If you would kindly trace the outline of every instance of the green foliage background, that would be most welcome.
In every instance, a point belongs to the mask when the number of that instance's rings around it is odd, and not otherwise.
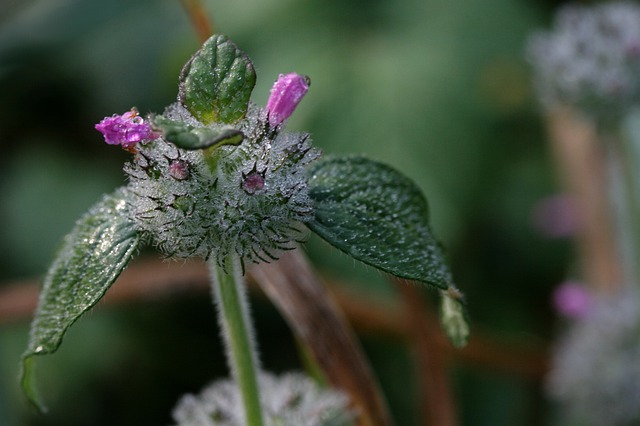
[[[253,99],[263,105],[277,73],[294,71],[311,76],[312,88],[290,121],[289,128],[311,131],[315,144],[328,153],[362,153],[393,166],[415,180],[429,198],[434,231],[444,243],[459,287],[467,294],[473,330],[488,331],[503,341],[525,341],[537,346],[550,343],[555,319],[549,308],[549,291],[571,271],[569,243],[541,238],[531,226],[531,211],[539,200],[558,191],[540,116],[537,112],[523,51],[527,34],[545,24],[555,4],[524,0],[312,0],[303,2],[291,0],[212,0],[205,3],[217,31],[226,34],[253,58],[259,77]],[[128,2],[124,0],[4,0],[0,10],[0,284],[42,275],[63,235],[89,206],[124,181],[121,165],[129,155],[105,144],[92,126],[103,117],[136,106],[142,112],[159,112],[176,98],[179,69],[200,45],[178,0]],[[153,425],[170,423],[170,411],[179,396],[227,373],[209,298],[190,296],[176,300],[141,303],[94,311],[73,327],[58,354],[40,364],[42,388],[52,411],[45,417],[30,413],[17,387],[18,359],[27,341],[28,323],[0,324],[0,425]],[[539,382],[495,372],[477,365],[456,364],[453,376],[462,425],[533,425],[549,423],[552,415]],[[419,410],[414,399],[409,351],[397,342],[368,336],[363,342],[386,392],[398,426],[417,424]],[[295,347],[284,323],[271,306],[256,299],[254,308],[265,367],[278,372],[300,367]],[[359,291],[396,297],[381,277],[313,238],[306,249],[320,269],[349,282]]]

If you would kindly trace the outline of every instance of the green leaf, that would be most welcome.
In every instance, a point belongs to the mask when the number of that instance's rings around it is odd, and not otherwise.
[[[193,150],[209,148],[214,149],[222,145],[237,145],[241,143],[244,136],[241,131],[229,126],[201,127],[195,127],[181,121],[176,121],[168,119],[162,116],[155,116],[150,119],[151,126],[162,133],[165,139],[180,148],[188,150]]]
[[[110,195],[107,195],[89,210],[76,224],[71,233],[66,236],[58,253],[44,279],[38,307],[31,327],[30,340],[22,358],[23,365],[21,382],[25,394],[38,408],[43,409],[36,392],[33,375],[34,361],[33,356],[38,355],[51,354],[57,350],[67,329],[84,313],[96,304],[119,275],[130,260],[141,238],[127,215],[126,190],[121,189]]]
[[[256,81],[256,74],[252,63],[249,57],[224,35],[214,35],[205,42],[184,67],[180,76],[180,90],[179,97],[180,101],[191,114],[203,123],[208,124],[215,122],[232,123],[242,119],[246,113],[250,96]]]
[[[421,192],[413,182],[389,166],[358,156],[339,158],[329,158],[312,164],[309,171],[309,194],[314,203],[316,217],[308,223],[309,228],[333,245],[356,259],[399,277],[423,282],[446,290],[453,281],[439,244],[432,235],[428,222],[429,212],[427,202]]]
[[[466,310],[463,302],[461,293],[451,286],[449,290],[441,292],[441,321],[448,337],[456,348],[464,347],[467,343],[469,338],[470,330],[467,318]]]

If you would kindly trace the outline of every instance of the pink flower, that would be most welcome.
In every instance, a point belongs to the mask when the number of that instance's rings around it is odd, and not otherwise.
[[[153,132],[150,126],[139,115],[135,108],[121,115],[114,114],[112,117],[106,117],[99,123],[95,125],[95,128],[104,135],[105,142],[112,145],[120,145],[124,148],[129,148],[139,142],[147,141],[156,139],[160,136]]]
[[[553,293],[553,302],[554,306],[559,313],[569,318],[576,319],[582,318],[591,310],[592,302],[592,298],[585,286],[580,283],[573,281],[566,281],[559,286]]]
[[[266,107],[270,124],[274,127],[285,121],[293,112],[298,104],[307,92],[310,84],[309,78],[295,73],[280,74],[277,80],[272,87]]]

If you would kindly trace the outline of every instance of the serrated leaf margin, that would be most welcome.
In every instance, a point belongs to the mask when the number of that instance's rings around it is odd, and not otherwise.
[[[427,201],[415,183],[388,165],[357,155],[340,157],[326,157],[312,164],[308,171],[309,196],[314,201],[315,217],[306,224],[313,231],[332,245],[356,259],[400,278],[413,280],[429,284],[441,289],[448,289],[452,282],[452,278],[439,243],[433,236],[429,224],[429,214]],[[349,197],[356,192],[370,190],[377,185],[389,194],[397,193],[403,196],[398,199],[411,201],[411,205],[393,204],[392,209],[380,214],[400,221],[412,214],[416,215],[414,223],[407,225],[406,240],[393,242],[394,246],[380,247],[385,242],[380,239],[373,241],[376,246],[375,253],[367,253],[362,250],[366,232],[371,235],[370,224],[363,223],[367,218],[363,216],[363,211],[349,205]],[[409,270],[401,265],[410,253],[404,253],[405,257],[395,262],[390,262],[386,253],[395,253],[402,245],[414,249],[416,244],[421,244],[420,253],[424,255],[424,259],[409,259],[416,265],[423,265],[417,270]],[[349,241],[339,228],[349,224],[350,220],[355,227],[361,226],[361,234]],[[338,213],[343,213],[342,221],[338,219]],[[363,167],[370,169],[362,175]],[[428,265],[421,264],[423,261],[432,264]],[[416,238],[422,241],[415,242]]]

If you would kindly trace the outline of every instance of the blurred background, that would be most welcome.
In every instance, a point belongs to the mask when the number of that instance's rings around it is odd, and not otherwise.
[[[473,333],[494,342],[484,359],[453,355],[449,369],[460,425],[550,425],[555,411],[544,395],[544,360],[560,325],[550,305],[551,290],[573,273],[572,245],[535,221],[542,202],[560,193],[542,120],[534,98],[523,50],[529,33],[547,25],[560,2],[524,0],[312,0],[304,2],[289,0],[204,1],[216,32],[226,33],[253,59],[259,76],[253,99],[263,105],[277,73],[293,71],[311,76],[312,88],[287,125],[292,129],[310,131],[317,146],[327,153],[361,153],[394,166],[416,181],[430,201],[433,230],[445,245],[457,283],[467,296]],[[71,229],[75,220],[105,193],[126,182],[121,169],[128,153],[106,144],[92,126],[105,116],[137,107],[142,113],[159,112],[176,99],[178,73],[200,42],[179,0],[28,0],[2,0],[0,8],[0,290],[12,288],[43,275],[61,238]],[[71,329],[58,353],[39,362],[39,382],[51,412],[39,417],[29,409],[18,387],[18,362],[28,338],[29,316],[4,316],[0,326],[0,425],[169,425],[171,409],[182,394],[197,391],[213,378],[227,375],[213,310],[206,290],[178,297],[150,299],[97,307]],[[360,337],[384,390],[397,426],[421,425],[411,349],[404,340],[370,332]],[[360,294],[391,302],[398,300],[394,289],[381,275],[358,264],[312,236],[305,248],[318,270]],[[264,367],[277,372],[301,368],[295,344],[282,318],[263,297],[253,302]],[[505,358],[522,369],[500,367]]]

